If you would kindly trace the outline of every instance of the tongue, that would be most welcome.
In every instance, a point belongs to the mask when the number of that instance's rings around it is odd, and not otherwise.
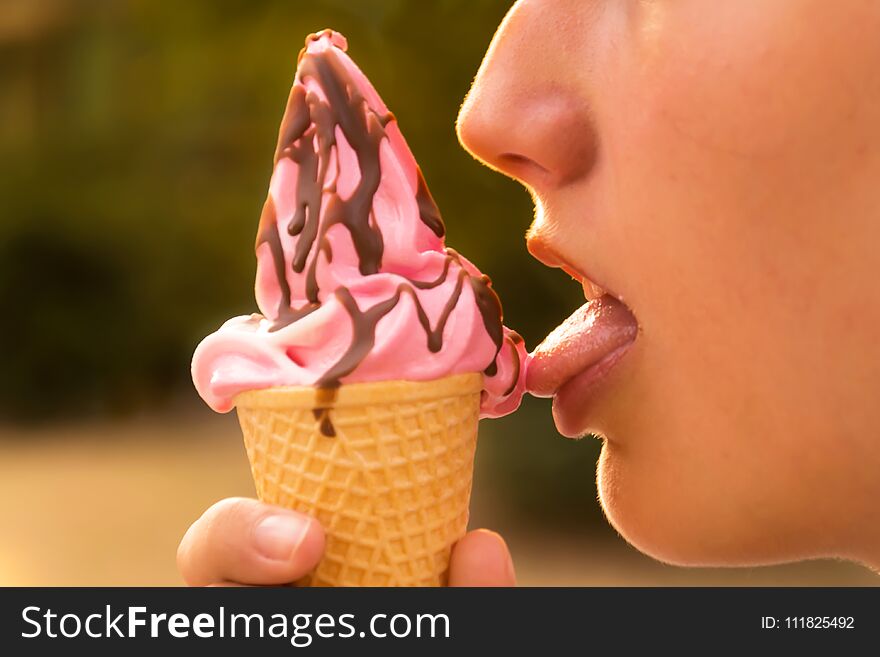
[[[559,326],[551,332],[533,352],[527,374],[526,387],[531,394],[538,397],[550,397],[569,379],[600,361],[610,353],[635,339],[638,329],[635,318],[625,305],[609,294],[582,305]]]

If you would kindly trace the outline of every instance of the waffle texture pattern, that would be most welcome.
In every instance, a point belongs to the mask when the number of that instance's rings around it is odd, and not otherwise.
[[[426,382],[398,381],[342,385],[334,402],[319,403],[315,388],[297,387],[251,391],[238,396],[236,404],[258,496],[263,501],[312,515],[320,521],[327,535],[325,556],[315,570],[298,584],[310,586],[440,586],[446,583],[451,547],[466,532],[482,382],[481,374],[464,374]],[[326,408],[336,436],[323,435],[318,418],[321,408]]]

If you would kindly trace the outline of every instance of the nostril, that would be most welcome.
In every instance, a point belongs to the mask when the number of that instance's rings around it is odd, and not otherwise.
[[[523,182],[524,184],[533,186],[548,178],[552,174],[548,169],[532,159],[517,153],[502,153],[495,158],[497,168],[506,174]]]
[[[547,169],[536,162],[522,155],[514,153],[502,153],[499,157],[500,161],[511,166],[526,167],[534,167],[547,174]]]

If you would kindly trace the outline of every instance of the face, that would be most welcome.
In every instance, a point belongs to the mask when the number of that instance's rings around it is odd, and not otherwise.
[[[679,564],[754,564],[833,554],[876,563],[880,548],[880,338],[880,4],[869,0],[640,0],[523,0],[515,5],[498,30],[459,117],[459,139],[478,159],[526,184],[536,201],[536,218],[526,238],[532,255],[583,280],[587,296],[608,295],[586,308],[535,354],[539,366],[529,382],[539,393],[554,394],[554,415],[560,432],[573,436],[594,430],[605,438],[598,473],[601,503],[613,525],[636,547],[657,558]],[[599,330],[617,335],[616,349],[595,347]],[[597,306],[613,319],[594,323]],[[623,331],[631,316],[638,329]]]

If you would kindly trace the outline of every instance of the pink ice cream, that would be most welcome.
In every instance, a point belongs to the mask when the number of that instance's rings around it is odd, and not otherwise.
[[[516,410],[523,394],[527,357],[522,338],[502,325],[501,306],[488,278],[464,257],[444,246],[445,229],[438,210],[394,118],[364,75],[346,54],[346,41],[340,34],[327,30],[307,38],[281,125],[272,178],[257,237],[256,301],[262,314],[232,318],[201,342],[193,356],[192,373],[197,391],[213,409],[225,413],[233,407],[235,395],[248,390],[282,386],[334,387],[346,383],[394,380],[428,381],[460,373],[484,372],[481,416],[494,418]]]

